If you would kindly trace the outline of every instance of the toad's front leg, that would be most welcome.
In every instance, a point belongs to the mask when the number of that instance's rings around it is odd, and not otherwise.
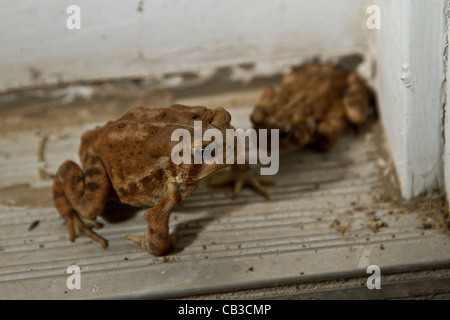
[[[168,184],[168,189],[157,205],[147,210],[144,216],[148,225],[143,237],[141,236],[126,235],[125,238],[134,242],[147,250],[151,254],[158,256],[165,255],[172,249],[173,245],[171,242],[169,234],[169,217],[173,208],[180,200],[178,189],[175,184]]]

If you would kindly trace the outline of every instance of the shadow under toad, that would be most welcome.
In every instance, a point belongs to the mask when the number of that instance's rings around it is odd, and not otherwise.
[[[124,222],[131,219],[135,217],[136,215],[143,208],[135,207],[126,204],[110,201],[112,202],[108,202],[103,213],[101,215],[106,221],[113,224],[118,223]]]

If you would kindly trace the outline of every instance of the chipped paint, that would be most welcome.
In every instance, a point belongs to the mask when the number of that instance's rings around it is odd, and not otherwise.
[[[413,89],[414,83],[415,82],[412,75],[409,64],[405,63],[402,68],[401,80],[402,80],[405,86],[405,88],[409,89]]]

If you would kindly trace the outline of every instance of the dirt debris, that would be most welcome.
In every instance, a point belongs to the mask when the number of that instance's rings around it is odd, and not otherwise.
[[[408,211],[413,211],[420,212],[420,217],[422,225],[424,230],[435,229],[439,230],[450,236],[450,219],[448,202],[444,196],[438,195],[426,195],[411,202],[408,206]]]
[[[37,227],[40,222],[40,220],[34,220],[29,226],[27,230],[30,231],[34,229],[36,227]]]
[[[343,235],[345,235],[346,232],[349,231],[352,225],[352,222],[350,221],[344,221],[344,222],[338,219],[334,219],[330,224],[329,227],[336,230]]]

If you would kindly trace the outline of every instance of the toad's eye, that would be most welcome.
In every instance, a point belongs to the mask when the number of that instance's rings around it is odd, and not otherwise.
[[[203,154],[204,148],[196,148],[198,149],[193,149],[193,153],[194,157],[203,158]]]
[[[229,125],[231,122],[231,118],[232,120],[231,115],[227,110],[226,112],[228,117],[227,122]]]
[[[293,130],[292,132],[292,128],[291,126],[287,126],[281,130],[280,131],[280,138],[283,139],[289,138],[292,134]]]

